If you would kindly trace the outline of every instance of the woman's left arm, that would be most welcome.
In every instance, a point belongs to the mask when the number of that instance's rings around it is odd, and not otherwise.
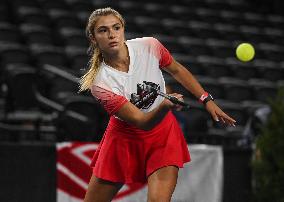
[[[205,93],[205,91],[189,70],[187,69],[182,65],[173,59],[173,61],[167,66],[163,68],[164,70],[170,74],[183,86],[190,92],[198,99]],[[222,122],[232,126],[235,126],[236,121],[221,110],[213,100],[209,100],[205,105],[206,110],[210,113],[214,120],[217,121],[221,120]]]

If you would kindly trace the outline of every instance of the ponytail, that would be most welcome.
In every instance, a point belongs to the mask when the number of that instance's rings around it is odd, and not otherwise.
[[[93,81],[95,78],[99,70],[100,65],[102,61],[102,55],[99,49],[100,48],[94,48],[93,54],[91,59],[90,60],[89,65],[89,69],[86,74],[81,77],[80,82],[80,87],[79,92],[81,92],[90,89],[92,85]]]

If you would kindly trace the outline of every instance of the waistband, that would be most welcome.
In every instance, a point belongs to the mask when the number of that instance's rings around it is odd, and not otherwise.
[[[144,130],[130,124],[113,116],[110,117],[110,119],[108,127],[112,128],[114,127],[118,132],[122,132],[126,135],[128,134],[133,135],[133,134],[145,136],[149,135],[153,135],[153,133],[155,133],[171,125],[170,123],[172,123],[175,118],[173,114],[170,110],[165,116],[160,123],[158,123],[155,127],[150,130]]]

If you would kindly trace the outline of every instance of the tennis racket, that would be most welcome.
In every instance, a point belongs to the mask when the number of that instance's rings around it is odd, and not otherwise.
[[[147,92],[152,92],[166,98],[167,99],[169,99],[172,103],[177,104],[183,106],[184,110],[188,109],[189,107],[190,109],[190,105],[189,104],[179,100],[179,99],[175,97],[162,92],[155,86],[157,85],[152,85],[155,83],[143,81],[144,86],[144,90],[149,91]]]

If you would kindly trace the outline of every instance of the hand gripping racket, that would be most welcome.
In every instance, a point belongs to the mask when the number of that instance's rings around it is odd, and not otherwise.
[[[184,110],[188,109],[189,107],[190,109],[190,105],[189,104],[179,100],[179,99],[175,97],[164,93],[159,90],[156,86],[157,85],[151,85],[154,83],[150,82],[143,81],[144,86],[146,91],[155,93],[166,98],[167,99],[169,99],[172,103],[177,104],[183,106]]]

